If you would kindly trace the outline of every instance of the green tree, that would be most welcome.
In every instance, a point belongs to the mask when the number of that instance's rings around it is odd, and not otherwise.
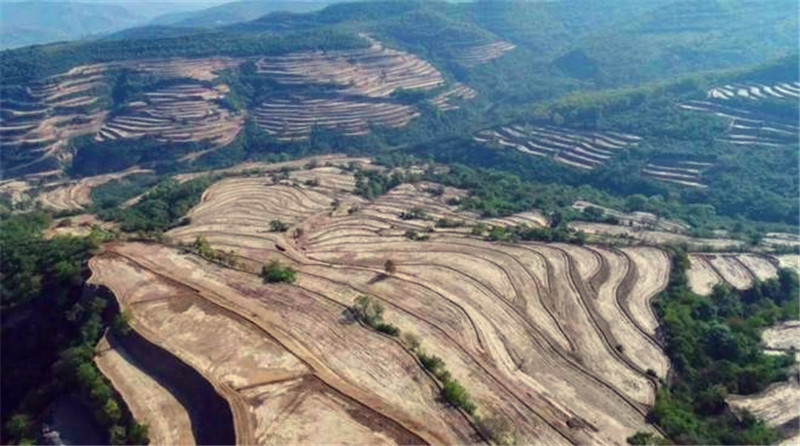
[[[290,284],[295,282],[297,278],[297,271],[290,266],[282,266],[279,261],[274,260],[263,266],[261,275],[266,283],[288,283]]]

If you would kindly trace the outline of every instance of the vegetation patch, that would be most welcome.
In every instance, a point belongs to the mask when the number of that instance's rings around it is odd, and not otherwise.
[[[83,238],[60,236],[46,241],[42,231],[50,224],[49,219],[45,214],[31,213],[0,217],[0,249],[3,253],[0,278],[2,285],[2,306],[4,317],[26,317],[26,323],[3,324],[2,331],[2,404],[3,442],[10,442],[43,444],[41,424],[48,408],[60,397],[76,393],[82,403],[91,409],[96,424],[104,429],[109,444],[147,444],[147,429],[133,419],[124,402],[98,370],[93,362],[94,348],[106,328],[113,325],[124,329],[124,316],[117,315],[112,295],[85,292],[86,263],[96,248],[98,237],[94,234]]]
[[[169,179],[161,183],[147,193],[134,205],[129,208],[120,208],[101,210],[98,215],[105,220],[114,220],[118,222],[122,230],[128,232],[153,233],[158,234],[181,223],[181,219],[194,205],[198,203],[203,192],[214,180],[210,177],[202,177],[182,183]]]
[[[655,307],[662,323],[666,350],[674,367],[670,380],[658,392],[655,405],[648,416],[649,420],[660,425],[672,440],[681,444],[770,444],[782,438],[780,433],[749,413],[731,410],[725,400],[728,394],[751,394],[761,391],[771,383],[787,379],[787,368],[795,362],[793,354],[769,355],[764,353],[760,333],[762,328],[786,319],[797,319],[800,314],[798,304],[800,281],[796,272],[786,269],[779,270],[778,277],[756,282],[750,290],[738,291],[718,284],[709,297],[702,297],[690,291],[686,273],[690,263],[686,253],[678,248],[673,254],[673,265],[667,289],[658,296]],[[654,439],[647,434],[640,433],[628,438],[629,444],[650,444]]]
[[[285,266],[277,261],[271,261],[262,267],[261,275],[266,283],[287,283],[291,284],[295,282],[297,278],[297,271],[290,266]]]
[[[361,321],[372,328],[383,333],[396,337],[400,335],[400,330],[394,325],[384,322],[383,315],[385,308],[381,303],[364,294],[356,298],[351,310],[356,316]]]

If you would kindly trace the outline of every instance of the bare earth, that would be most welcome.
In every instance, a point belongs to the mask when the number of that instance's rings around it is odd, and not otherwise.
[[[649,369],[664,377],[670,364],[654,338],[656,322],[648,300],[665,286],[670,266],[666,255],[656,248],[632,247],[622,250],[543,243],[495,244],[469,234],[469,228],[435,229],[428,241],[416,242],[404,237],[407,229],[426,233],[433,220],[402,220],[398,214],[418,206],[433,219],[444,217],[473,224],[482,220],[444,202],[458,190],[432,195],[433,183],[403,185],[370,203],[352,194],[353,175],[333,165],[291,172],[289,181],[257,176],[224,179],[212,185],[189,215],[192,223],[166,233],[169,243],[191,243],[202,234],[216,250],[235,253],[236,269],[222,267],[159,244],[113,243],[90,262],[93,282],[107,285],[134,315],[133,329],[199,371],[230,402],[238,443],[321,443],[334,439],[342,443],[470,443],[483,441],[468,417],[440,401],[438,385],[401,343],[351,321],[346,310],[358,294],[368,294],[386,305],[385,320],[422,339],[423,349],[444,359],[450,373],[467,387],[480,415],[510,420],[518,443],[561,444],[620,444],[636,430],[649,429],[643,419],[654,398],[655,384],[645,372]],[[274,258],[299,270],[296,285],[264,285],[257,274],[266,260]],[[547,223],[532,212],[492,224]],[[275,218],[292,225],[286,233],[269,232],[269,222]],[[382,267],[389,258],[397,265],[396,272],[387,276]],[[304,184],[308,179],[317,179],[315,187]]]

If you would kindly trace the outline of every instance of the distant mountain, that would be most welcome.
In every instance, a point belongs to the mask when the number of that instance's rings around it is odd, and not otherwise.
[[[117,4],[89,4],[69,2],[27,1],[25,2],[2,2],[0,45],[4,48],[10,48],[34,44],[75,39],[117,30],[143,23],[147,19]]]
[[[139,2],[131,0],[110,0],[54,1],[28,0],[24,1],[0,1],[0,49],[5,49],[37,44],[78,39],[97,36],[127,28],[143,25],[156,16],[168,12],[179,12],[207,7],[214,3],[210,1]]]
[[[301,13],[319,10],[332,3],[334,0],[279,0],[275,1],[267,0],[240,0],[197,11],[167,13],[155,18],[149,25],[167,25],[185,27],[215,27],[253,20],[270,13],[279,11],[286,12]]]

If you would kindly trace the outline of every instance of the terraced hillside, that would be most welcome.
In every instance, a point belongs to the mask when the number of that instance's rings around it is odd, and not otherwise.
[[[709,98],[726,100],[737,97],[755,100],[770,98],[787,99],[800,98],[800,82],[794,82],[790,83],[784,82],[769,85],[754,83],[736,83],[710,89],[708,93]]]
[[[559,127],[546,127],[514,125],[479,131],[473,138],[476,142],[485,143],[493,143],[512,148],[531,155],[551,157],[557,161],[575,167],[583,169],[593,169],[605,163],[617,152],[632,144],[636,144],[641,138],[631,135],[614,132],[589,132]]]
[[[750,288],[755,279],[763,280],[777,276],[778,260],[770,256],[750,254],[694,254],[690,256],[691,266],[687,273],[692,291],[702,295],[710,294],[713,286],[719,283],[724,283],[741,290]]]
[[[429,63],[409,53],[384,47],[380,42],[363,35],[370,43],[370,47],[361,49],[332,51],[306,51],[279,56],[259,58],[256,62],[257,73],[275,82],[289,86],[319,85],[334,88],[333,94],[321,97],[293,96],[288,99],[269,97],[255,109],[256,120],[268,133],[277,135],[278,139],[286,141],[307,138],[314,127],[330,130],[335,130],[349,136],[368,134],[370,125],[380,125],[392,128],[402,127],[420,114],[411,106],[377,98],[384,98],[399,90],[427,90],[442,85],[444,80],[439,72]]]
[[[104,74],[88,70],[84,72],[68,73],[24,88],[8,89],[9,93],[3,94],[0,100],[0,141],[5,169],[10,174],[20,172],[52,169],[70,157],[65,150],[67,140],[71,137],[96,132],[102,124],[107,112],[100,101],[101,96],[107,91],[108,87]]]
[[[235,116],[229,111],[220,107],[216,101],[224,96],[220,91],[197,84],[185,83],[151,92],[145,93],[145,100],[127,104],[127,111],[115,116],[103,124],[96,137],[97,142],[126,138],[138,138],[144,136],[151,136],[163,142],[185,142],[206,141],[217,148],[231,143],[243,124],[244,116]]]
[[[459,106],[452,103],[453,100],[461,100],[466,101],[475,98],[478,92],[468,86],[461,83],[454,83],[451,88],[443,92],[431,99],[431,102],[442,111],[451,111],[459,108]]]
[[[166,246],[119,242],[91,261],[94,282],[110,286],[122,304],[133,312],[133,329],[188,364],[216,386],[232,407],[237,441],[252,443],[278,438],[286,442],[316,442],[336,438],[342,441],[402,443],[462,443],[482,441],[474,425],[464,414],[440,402],[438,382],[427,374],[406,345],[349,320],[348,309],[358,295],[367,294],[387,307],[383,319],[420,339],[422,351],[442,357],[450,374],[468,389],[481,417],[507,420],[517,441],[556,444],[581,443],[616,444],[644,425],[646,409],[654,401],[655,383],[647,370],[664,377],[670,365],[655,340],[656,320],[647,301],[665,286],[670,266],[665,254],[656,248],[635,247],[619,249],[536,243],[507,244],[487,242],[464,227],[429,229],[437,217],[476,223],[478,217],[460,212],[446,200],[463,193],[447,187],[441,196],[427,193],[434,184],[403,185],[371,202],[353,195],[354,176],[334,166],[292,172],[289,180],[264,176],[225,179],[213,185],[189,215],[191,224],[171,230],[166,236],[170,243],[192,244],[200,235],[234,262],[234,268],[225,268]],[[295,285],[267,285],[257,275],[267,260],[278,260],[299,270]],[[291,226],[286,232],[271,232],[269,222],[277,219]],[[396,265],[390,273],[384,270],[387,259]]]
[[[712,167],[713,163],[701,161],[681,160],[653,160],[642,169],[642,176],[662,181],[692,187],[707,187],[702,182],[702,172],[707,169]]]
[[[340,86],[343,94],[367,96],[375,98],[388,96],[397,89],[431,89],[444,83],[442,76],[431,64],[409,53],[384,47],[379,41],[363,36],[369,40],[371,44],[368,48],[352,50],[318,51],[307,51],[272,57],[263,57],[256,62],[257,72],[279,83],[289,85],[314,84],[330,84]]]
[[[356,99],[326,99],[294,98],[292,99],[274,99],[263,102],[255,111],[256,122],[269,133],[277,135],[279,140],[288,141],[308,138],[314,128],[335,130],[349,136],[368,134],[371,125],[380,125],[392,128],[405,127],[411,119],[420,115],[410,106],[390,102],[360,101]]]
[[[713,88],[708,92],[706,100],[687,102],[679,105],[682,109],[710,113],[730,119],[729,127],[720,140],[731,144],[748,146],[777,147],[796,143],[800,133],[796,120],[772,110],[760,108],[759,104],[769,101],[788,102],[796,102],[800,94],[800,82],[782,82],[768,85],[752,83],[736,83]]]
[[[517,48],[514,44],[509,42],[500,40],[486,44],[476,45],[469,45],[464,47],[454,55],[454,60],[458,63],[466,67],[472,67],[487,63],[502,56],[507,52]]]
[[[68,140],[73,137],[98,133],[99,139],[111,139],[126,136],[136,136],[156,132],[179,141],[208,137],[217,138],[218,143],[229,140],[234,127],[229,121],[234,121],[214,105],[200,105],[198,94],[206,100],[214,99],[212,92],[199,93],[196,87],[175,87],[159,94],[155,91],[148,99],[148,104],[130,117],[120,116],[107,122],[112,86],[112,73],[122,70],[135,74],[146,74],[164,78],[190,78],[207,81],[215,77],[215,71],[230,67],[240,62],[230,58],[215,58],[193,59],[176,58],[172,59],[149,59],[80,66],[63,73],[23,86],[7,86],[0,102],[0,144],[2,148],[5,175],[11,176],[57,168],[70,160],[73,154],[66,150]],[[186,129],[179,129],[181,123],[176,121],[187,117],[193,118],[184,125],[200,126],[200,130],[187,133]],[[207,114],[201,124],[198,113]],[[226,124],[214,123],[215,116]]]

